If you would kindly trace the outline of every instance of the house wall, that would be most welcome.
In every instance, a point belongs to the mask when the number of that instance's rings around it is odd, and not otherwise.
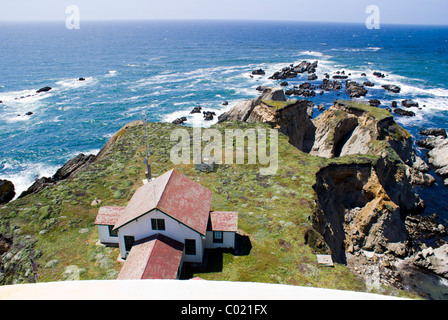
[[[223,232],[223,243],[213,243],[213,231],[207,231],[206,233],[205,248],[209,249],[220,248],[234,248],[235,246],[235,232]]]
[[[202,262],[204,247],[204,241],[199,233],[191,229],[167,215],[156,209],[120,228],[118,234],[121,258],[125,258],[126,256],[124,236],[134,236],[136,241],[158,233],[165,235],[180,242],[185,243],[185,239],[192,239],[196,240],[196,255],[183,255],[183,261],[186,262],[200,263]],[[165,220],[165,231],[159,230],[152,230],[151,219],[155,218]]]
[[[111,237],[109,231],[109,227],[105,225],[98,225],[98,230],[100,241],[101,243],[110,244],[118,244],[119,242],[119,238],[117,237]]]

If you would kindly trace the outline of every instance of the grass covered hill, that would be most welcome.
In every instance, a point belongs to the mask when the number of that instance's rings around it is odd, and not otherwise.
[[[148,128],[153,176],[157,176],[173,168],[195,180],[213,192],[212,210],[239,211],[239,252],[215,252],[210,255],[207,268],[185,268],[186,276],[217,280],[262,282],[361,291],[367,291],[364,281],[352,273],[345,265],[336,264],[334,268],[318,266],[315,253],[329,251],[320,235],[312,229],[312,218],[317,205],[317,197],[313,186],[316,182],[316,172],[331,163],[357,162],[362,163],[374,161],[374,156],[350,156],[333,159],[328,159],[310,155],[300,151],[288,143],[288,137],[279,133],[279,168],[276,175],[265,176],[259,175],[259,166],[246,164],[218,165],[214,172],[206,173],[196,171],[193,164],[183,164],[174,166],[170,160],[171,149],[177,142],[170,141],[170,133],[179,126],[163,123],[149,123]],[[36,193],[14,201],[0,208],[0,237],[6,244],[7,250],[0,256],[0,285],[35,282],[30,257],[37,264],[41,282],[77,279],[115,279],[123,263],[118,261],[118,249],[98,245],[98,233],[94,221],[100,206],[125,206],[137,188],[142,186],[146,169],[143,163],[145,156],[144,125],[137,125],[122,131],[108,152],[85,169],[74,176]],[[213,126],[224,134],[225,129],[269,128],[261,123],[226,122]],[[393,289],[387,289],[384,293],[394,293]],[[96,199],[100,200],[99,204],[91,203]],[[304,243],[306,234],[309,243]],[[192,128],[185,127],[190,133]]]

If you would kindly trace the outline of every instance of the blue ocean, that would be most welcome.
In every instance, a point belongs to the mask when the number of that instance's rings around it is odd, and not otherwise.
[[[149,121],[170,122],[181,116],[187,116],[187,125],[208,126],[218,121],[204,121],[201,114],[189,115],[193,107],[200,106],[206,111],[215,111],[217,115],[229,109],[239,101],[258,96],[256,88],[261,85],[278,85],[277,81],[268,79],[270,75],[286,66],[304,61],[318,61],[316,86],[322,84],[323,74],[342,70],[358,83],[369,80],[375,83],[363,100],[379,99],[384,107],[390,106],[392,101],[411,99],[419,103],[421,109],[413,108],[416,117],[396,117],[396,121],[409,130],[416,140],[423,138],[417,133],[423,128],[448,127],[448,27],[382,25],[380,30],[370,30],[360,24],[334,24],[287,22],[187,21],[136,21],[132,22],[82,22],[80,30],[68,30],[64,23],[0,23],[0,178],[14,181],[18,195],[32,184],[36,178],[53,175],[65,162],[80,153],[96,153],[117,130],[130,121],[143,119],[143,113],[147,113]],[[442,180],[433,173],[437,180],[436,186],[419,190],[427,205],[426,213],[438,212],[448,219],[448,188],[443,186]],[[330,92],[310,98],[315,104],[324,103],[328,108],[335,99],[349,99],[344,90],[339,93]],[[380,87],[385,84],[393,84],[401,87],[401,93],[391,93]],[[292,86],[306,81],[307,74],[288,81]],[[267,73],[263,76],[251,76],[252,71],[261,68]],[[385,78],[376,78],[371,74],[375,71],[385,73]],[[37,94],[37,90],[47,86],[52,87],[50,91]],[[425,160],[425,151],[418,150]]]

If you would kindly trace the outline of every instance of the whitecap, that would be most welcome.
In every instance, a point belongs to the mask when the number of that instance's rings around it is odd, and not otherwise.
[[[201,105],[202,108],[201,113],[190,114],[191,110],[196,106],[190,104],[190,105],[185,104],[186,106],[184,110],[178,110],[163,116],[162,122],[168,122],[170,123],[177,119],[182,117],[186,117],[188,119],[185,123],[186,126],[198,127],[207,128],[217,123],[219,115],[225,112],[230,110],[237,102],[242,101],[239,99],[237,100],[230,100],[228,105],[220,108],[215,108],[212,103]],[[203,113],[204,111],[208,111],[217,113],[213,120],[209,121],[204,120]]]
[[[53,166],[42,163],[30,163],[20,164],[11,162],[9,166],[10,170],[7,171],[12,171],[15,173],[4,174],[1,178],[11,181],[14,185],[16,194],[14,200],[18,198],[22,192],[26,191],[37,179],[44,177],[50,177],[54,175],[60,166]],[[18,168],[21,171],[17,172]]]
[[[113,77],[117,75],[119,73],[115,70],[111,70],[104,76],[107,77]]]
[[[311,56],[322,57],[325,55],[321,52],[315,51],[302,51],[298,53],[300,54],[299,55]]]
[[[350,52],[370,52],[368,51],[374,52],[384,49],[380,47],[365,47],[363,48],[332,48],[331,51],[335,51]]]
[[[57,84],[59,86],[61,90],[68,89],[74,89],[93,84],[97,83],[96,79],[92,77],[87,77],[83,79],[85,80],[78,80],[81,78],[73,78],[63,79],[56,82],[56,86]]]

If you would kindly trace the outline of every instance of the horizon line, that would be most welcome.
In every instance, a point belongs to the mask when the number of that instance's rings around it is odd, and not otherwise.
[[[242,19],[220,18],[216,19],[212,18],[148,18],[140,19],[136,18],[122,19],[111,19],[107,18],[103,19],[92,19],[88,18],[81,21],[88,22],[248,22],[285,23],[305,23],[326,24],[324,23],[333,24],[343,24],[364,25],[364,22],[346,21],[334,21],[302,20],[289,20],[267,19]],[[0,24],[3,23],[65,23],[66,19],[50,19],[46,20],[0,20]],[[407,23],[391,22],[382,22],[381,25],[390,26],[413,26],[444,27],[448,27],[448,22],[444,24],[416,23],[411,24]]]

